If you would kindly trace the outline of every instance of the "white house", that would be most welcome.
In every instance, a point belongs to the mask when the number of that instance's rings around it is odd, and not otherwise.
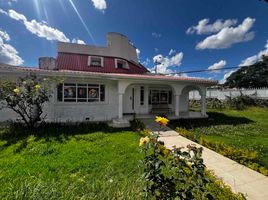
[[[179,118],[198,118],[207,117],[206,112],[206,88],[216,84],[216,81],[186,77],[158,75],[151,73],[143,66],[139,63],[136,52],[136,48],[131,44],[126,36],[116,33],[107,33],[107,46],[105,47],[58,42],[58,53],[56,58],[43,57],[39,59],[39,68],[35,68],[16,66],[12,66],[5,64],[0,64],[0,81],[15,79],[26,76],[27,74],[31,73],[44,77],[55,77],[63,79],[64,83],[60,84],[52,82],[53,95],[45,107],[46,121],[112,121],[114,125],[126,125],[127,121],[134,112],[139,117],[151,117],[157,114],[165,114],[174,119]],[[189,112],[188,99],[189,101],[189,92],[193,90],[198,90],[201,97],[201,112]],[[0,122],[18,118],[12,110],[4,109],[0,111]]]

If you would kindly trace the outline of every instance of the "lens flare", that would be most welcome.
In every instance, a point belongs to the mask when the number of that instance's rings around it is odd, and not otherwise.
[[[69,1],[77,15],[85,29],[93,42],[94,45],[96,45],[96,43],[94,39],[92,34],[91,33],[89,29],[85,23],[79,12],[76,7],[72,0],[69,0]]]

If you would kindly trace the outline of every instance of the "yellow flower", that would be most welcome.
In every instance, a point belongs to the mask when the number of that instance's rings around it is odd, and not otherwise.
[[[35,84],[35,89],[37,89],[37,90],[41,88],[41,86],[37,84],[36,86]]]
[[[140,140],[140,142],[139,146],[143,146],[144,145],[150,141],[150,139],[147,135],[146,137],[142,137]]]
[[[20,89],[18,88],[16,88],[12,91],[17,94],[20,93]]]
[[[156,116],[156,117],[155,121],[161,125],[167,126],[166,125],[168,124],[169,120],[167,118],[163,117]]]
[[[25,81],[21,82],[25,85],[28,83]]]

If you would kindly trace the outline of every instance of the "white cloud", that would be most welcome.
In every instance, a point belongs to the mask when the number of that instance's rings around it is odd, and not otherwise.
[[[201,19],[196,26],[191,26],[191,27],[187,29],[186,33],[189,34],[193,34],[195,33],[199,35],[204,34],[214,33],[218,32],[223,29],[223,28],[232,26],[236,24],[237,22],[237,20],[235,19],[228,19],[224,21],[220,19],[216,20],[213,24],[209,24],[210,19]]]
[[[27,19],[23,14],[17,13],[17,12],[13,10],[9,10],[7,14],[7,15],[13,19],[20,21],[18,20],[20,20],[24,22],[25,21],[27,21]]]
[[[46,22],[42,21],[43,22],[38,22],[34,19],[30,21],[24,15],[13,10],[12,9],[7,12],[1,9],[0,8],[0,13],[4,14],[15,20],[19,21],[24,24],[25,28],[33,34],[41,38],[44,38],[48,40],[54,40],[64,42],[70,42],[71,40],[61,31],[55,28],[48,26]],[[72,41],[73,43],[84,44],[86,43],[82,40],[74,38]]]
[[[105,0],[91,0],[95,8],[100,10],[103,11],[107,8],[107,4]]]
[[[265,46],[265,48],[266,49],[262,50],[255,55],[249,57],[243,60],[242,61],[239,66],[246,66],[251,65],[255,63],[260,60],[263,55],[268,55],[268,39]]]
[[[248,41],[253,39],[254,37],[254,32],[248,32],[252,27],[255,21],[256,20],[248,17],[241,24],[236,27],[226,27],[222,29],[216,34],[209,36],[202,41],[197,44],[196,49],[223,49],[231,47],[233,44]]]
[[[140,51],[137,47],[136,49],[136,53],[138,58],[139,58],[141,52]]]
[[[64,33],[59,30],[48,26],[44,23],[42,22],[38,22],[34,19],[30,21],[28,21],[26,17],[24,15],[17,12],[13,10],[10,10],[7,12],[1,9],[0,12],[7,15],[8,16],[13,19],[21,22],[25,25],[26,29],[32,33],[33,34],[37,35],[38,37],[45,38],[48,40],[55,40],[65,42],[70,42],[70,40],[66,37]]]
[[[224,67],[225,65],[226,67],[227,62],[224,60],[220,60],[219,62],[215,63],[207,68],[209,69],[207,70],[216,70],[211,72],[219,72],[218,69],[220,69]]]
[[[2,40],[3,41],[9,41],[10,39],[10,37],[7,32],[1,31],[0,29],[0,37]]]
[[[10,36],[5,32],[0,30],[0,62],[12,65],[19,65],[23,64],[24,61],[23,60],[18,54],[17,50],[12,46],[10,44],[6,44],[6,42],[10,41]]]
[[[152,36],[156,38],[161,38],[163,36],[159,33],[154,32],[153,31]]]
[[[72,38],[72,43],[82,44],[86,44],[84,41],[78,38],[74,38],[73,40]]]
[[[234,70],[232,70],[224,74],[223,79],[219,81],[220,84],[224,84],[229,76],[234,72],[236,71]]]
[[[174,66],[180,66],[183,58],[183,54],[184,53],[180,52],[171,57],[164,57],[164,56],[160,54],[153,57],[153,61],[156,65],[157,71],[157,73],[164,73],[164,74],[168,73],[172,73],[173,71],[170,69],[167,68]]]
[[[169,54],[170,56],[175,53],[176,53],[176,50],[172,49],[170,49]]]

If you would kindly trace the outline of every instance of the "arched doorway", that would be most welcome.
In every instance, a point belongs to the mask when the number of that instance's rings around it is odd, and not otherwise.
[[[179,106],[180,104],[180,110],[181,114],[186,116],[190,116],[190,115],[198,117],[199,116],[204,116],[206,115],[205,108],[205,104],[206,98],[205,89],[200,87],[196,85],[187,85],[189,86],[185,86],[182,91],[180,97]]]

